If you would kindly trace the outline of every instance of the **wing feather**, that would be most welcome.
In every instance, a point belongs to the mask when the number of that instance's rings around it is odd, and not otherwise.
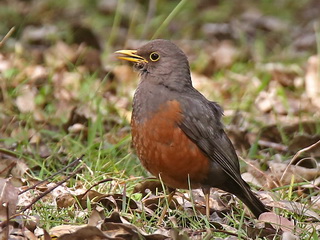
[[[222,110],[220,106],[203,98],[196,99],[192,97],[192,100],[187,98],[184,102],[183,120],[179,124],[179,126],[182,130],[211,160],[217,163],[230,178],[240,185],[247,189],[247,186],[243,186],[245,184],[240,175],[239,163],[237,155],[231,142],[225,132],[224,133],[223,125],[220,120],[222,115]]]

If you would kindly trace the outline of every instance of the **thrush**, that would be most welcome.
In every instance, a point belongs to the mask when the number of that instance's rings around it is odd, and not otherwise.
[[[160,39],[149,42],[136,50],[121,50],[116,52],[119,59],[135,62],[135,67],[140,73],[140,81],[133,98],[133,109],[131,122],[132,132],[132,143],[142,164],[150,173],[159,178],[171,189],[202,188],[206,197],[206,214],[209,215],[209,196],[210,188],[215,187],[233,194],[239,198],[250,210],[258,218],[261,213],[268,211],[263,203],[257,198],[248,185],[241,177],[238,157],[235,150],[224,129],[221,119],[223,112],[222,108],[215,102],[207,100],[202,94],[193,87],[190,73],[189,62],[183,51],[170,41]]]

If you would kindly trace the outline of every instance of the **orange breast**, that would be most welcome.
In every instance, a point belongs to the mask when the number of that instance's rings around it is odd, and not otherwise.
[[[189,189],[188,178],[193,188],[198,188],[207,176],[209,169],[209,160],[196,145],[184,133],[177,125],[182,119],[181,108],[179,102],[175,101],[169,101],[160,107],[159,111],[146,121],[139,123],[133,118],[131,123],[133,144],[136,149],[139,158],[144,167],[155,176],[160,177],[167,186],[174,188],[182,188]]]

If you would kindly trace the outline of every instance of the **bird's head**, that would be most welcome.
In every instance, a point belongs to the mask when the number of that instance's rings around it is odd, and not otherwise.
[[[119,59],[130,61],[135,63],[136,68],[141,71],[142,75],[146,74],[154,77],[159,76],[163,79],[164,74],[168,76],[167,79],[171,79],[173,81],[180,79],[181,82],[184,79],[191,83],[190,76],[189,64],[186,56],[181,49],[178,48],[175,44],[168,40],[158,39],[149,42],[136,50],[121,50],[114,52],[117,54]]]

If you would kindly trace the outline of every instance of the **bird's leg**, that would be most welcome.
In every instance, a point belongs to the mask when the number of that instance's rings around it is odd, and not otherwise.
[[[165,201],[163,202],[164,206],[159,219],[157,225],[160,225],[162,222],[167,212],[169,206],[172,200],[175,193],[175,189],[171,188],[168,187],[168,190],[169,194],[167,198],[167,204]],[[165,198],[164,200],[166,200]]]
[[[206,215],[209,221],[210,213],[210,208],[209,204],[210,196],[210,187],[203,187],[202,190],[205,196],[206,213]]]

